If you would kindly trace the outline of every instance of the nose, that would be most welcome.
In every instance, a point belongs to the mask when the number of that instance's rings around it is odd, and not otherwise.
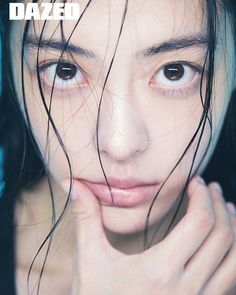
[[[148,135],[141,115],[129,99],[123,97],[113,96],[109,100],[105,99],[101,105],[101,111],[98,120],[97,131],[95,135],[95,144],[97,149],[97,139],[98,141],[100,153],[116,162],[126,161],[139,154],[144,152],[148,146]]]

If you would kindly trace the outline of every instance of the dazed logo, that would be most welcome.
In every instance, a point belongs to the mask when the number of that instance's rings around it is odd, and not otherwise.
[[[78,20],[80,16],[80,3],[40,3],[42,4],[34,3],[29,3],[25,4],[21,3],[9,3],[9,19],[12,20],[69,20]]]

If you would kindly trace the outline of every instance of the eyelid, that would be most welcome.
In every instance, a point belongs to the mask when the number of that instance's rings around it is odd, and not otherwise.
[[[149,83],[150,86],[157,87],[158,89],[158,87],[154,85],[153,81],[154,81],[157,74],[167,66],[169,65],[180,64],[186,66],[190,68],[198,74],[200,75],[202,74],[203,76],[208,74],[207,73],[206,66],[200,66],[199,64],[192,62],[191,62],[184,60],[174,60],[176,61],[171,61],[166,63],[161,66],[156,70],[151,78],[151,79]],[[173,88],[178,89],[182,88],[180,87],[182,86],[173,86]],[[160,86],[159,88],[161,88]]]
[[[157,91],[162,95],[166,97],[170,97],[176,96],[181,97],[190,95],[195,92],[202,78],[206,75],[207,75],[206,65],[200,66],[199,64],[192,62],[180,60],[176,61],[171,61],[161,66],[156,70],[151,79],[148,85],[159,90]],[[155,82],[154,82],[160,71],[163,71],[166,66],[170,65],[174,65],[175,64],[180,64],[186,67],[190,68],[191,71],[195,72],[195,76],[191,82],[183,85],[168,85],[168,87],[159,85]]]
[[[165,67],[166,66],[176,64],[180,64],[191,67],[193,69],[200,73],[203,72],[204,68],[198,64],[193,62],[190,62],[182,60],[176,60],[178,61],[169,62],[163,65],[156,70],[154,74],[155,74]]]
[[[39,69],[42,71],[44,71],[51,66],[56,65],[62,63],[68,63],[74,66],[76,66],[76,67],[84,76],[86,73],[78,64],[78,63],[75,64],[71,62],[68,60],[61,59],[60,61],[56,60],[56,61],[51,60],[53,61],[42,62],[38,64]]]

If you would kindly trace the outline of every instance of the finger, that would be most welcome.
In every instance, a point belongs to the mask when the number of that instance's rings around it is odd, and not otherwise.
[[[190,183],[188,191],[189,202],[186,214],[167,237],[161,242],[147,251],[153,259],[155,251],[158,252],[157,250],[163,249],[163,256],[166,256],[165,252],[169,254],[166,258],[169,262],[171,258],[172,263],[179,269],[184,268],[185,264],[201,245],[213,227],[214,225],[214,213],[212,201],[210,195],[206,186],[203,180],[199,177],[195,177]]]
[[[234,204],[230,202],[226,203],[227,208],[232,215],[233,213],[233,216],[236,215],[236,209]]]
[[[214,272],[210,278],[207,283],[203,294],[206,295],[216,294],[216,295],[220,294],[224,294],[231,295],[236,294],[236,214],[232,212],[231,213],[231,209],[229,209],[230,216],[232,227],[233,225],[234,237],[234,241],[230,249],[222,262],[215,272]]]
[[[71,197],[71,202],[72,216],[74,221],[77,244],[80,253],[90,252],[89,250],[93,251],[96,247],[96,251],[103,248],[108,246],[108,241],[106,237],[103,225],[101,211],[99,202],[95,195],[83,184],[77,180],[73,180],[72,184]],[[63,187],[68,194],[71,180],[65,180],[61,183]]]
[[[218,268],[220,264],[227,252],[230,248],[233,242],[233,237],[234,235],[232,226],[228,211],[224,200],[222,194],[220,187],[217,183],[213,183],[209,186],[209,190],[213,200],[213,204],[215,213],[215,223],[214,227],[211,232],[205,240],[200,247],[186,264],[185,271],[186,281],[189,281],[198,276],[195,286],[195,290],[201,290],[205,285],[208,280],[214,271]]]

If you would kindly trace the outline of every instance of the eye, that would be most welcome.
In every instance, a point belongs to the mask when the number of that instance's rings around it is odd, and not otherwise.
[[[200,70],[192,66],[181,63],[171,63],[173,64],[168,64],[163,67],[155,73],[154,77],[152,78],[151,85],[157,87],[163,88],[174,87],[178,87],[187,85],[196,79],[193,78],[199,77],[199,74]]]
[[[166,78],[171,81],[177,81],[183,78],[185,71],[184,66],[181,64],[172,64],[174,65],[169,65],[165,66],[163,71]]]
[[[67,88],[80,87],[84,86],[86,82],[83,74],[79,67],[69,62],[67,62],[61,61],[63,62],[56,63],[52,63],[44,65],[40,67],[40,70],[43,74],[43,80],[46,85],[51,86],[54,84],[54,87],[61,88]]]
[[[77,70],[76,66],[69,63],[59,63],[57,67],[56,68],[56,74],[60,79],[64,80],[68,80],[72,79],[76,76],[77,72]]]

